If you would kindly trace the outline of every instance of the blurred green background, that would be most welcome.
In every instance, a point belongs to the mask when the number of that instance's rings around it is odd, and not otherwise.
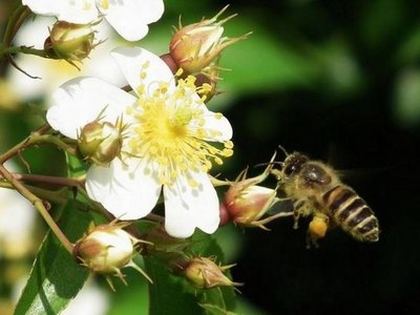
[[[228,226],[220,231],[218,237],[226,252],[228,260],[239,263],[232,271],[235,280],[247,284],[241,288],[244,314],[418,314],[420,290],[420,202],[419,185],[420,171],[418,153],[420,140],[420,3],[416,1],[384,0],[340,0],[334,1],[296,0],[274,1],[232,1],[229,12],[239,12],[239,16],[226,25],[226,34],[233,37],[253,30],[251,38],[227,49],[221,60],[221,66],[232,69],[221,74],[224,79],[219,88],[224,92],[209,103],[210,107],[224,112],[234,127],[235,154],[225,166],[222,174],[232,179],[246,166],[268,161],[279,143],[290,151],[296,150],[325,161],[350,175],[343,180],[352,186],[368,203],[378,216],[382,232],[378,244],[360,244],[339,230],[331,231],[318,249],[305,250],[305,231],[307,222],[301,222],[300,230],[293,230],[291,220],[271,223],[271,233],[260,230],[241,230]],[[185,24],[195,22],[203,16],[210,17],[225,5],[226,1],[203,1],[171,0],[165,2],[167,9],[161,21],[152,26],[149,36],[138,44],[157,53],[165,53],[170,39],[170,25],[176,25],[180,13]],[[42,121],[36,116],[43,101],[38,99],[10,108],[0,103],[0,149],[5,150]],[[120,287],[112,299],[110,314],[144,314],[147,306],[146,288],[132,274],[129,288]],[[55,174],[63,172],[62,156],[53,150],[35,150],[26,155],[36,173]],[[0,25],[4,25],[14,1],[1,1],[0,6]],[[0,293],[6,296],[10,289],[0,274]],[[8,67],[4,64],[0,70],[2,80],[7,80]],[[257,174],[259,169],[251,168],[251,173]],[[0,100],[8,95],[0,92]],[[6,263],[3,258],[0,262],[0,268]]]

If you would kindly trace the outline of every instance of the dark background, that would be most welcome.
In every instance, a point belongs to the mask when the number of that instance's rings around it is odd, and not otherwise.
[[[316,158],[331,162],[336,168],[349,170],[349,177],[342,180],[350,185],[367,201],[378,217],[381,228],[380,242],[372,244],[360,243],[338,230],[331,231],[317,249],[305,250],[305,230],[307,222],[301,222],[299,231],[292,231],[291,222],[271,223],[272,232],[246,231],[247,240],[246,249],[232,274],[247,284],[241,290],[246,297],[272,314],[416,314],[420,312],[419,206],[419,124],[399,122],[395,113],[395,92],[399,77],[405,71],[418,71],[420,55],[413,50],[410,58],[401,61],[397,56],[405,41],[420,24],[418,1],[280,1],[275,4],[268,1],[235,1],[235,7],[242,6],[244,10],[252,10],[259,22],[275,34],[278,40],[298,50],[304,40],[306,46],[316,46],[337,36],[345,43],[362,72],[361,84],[346,90],[337,90],[327,76],[320,75],[308,88],[295,88],[240,98],[227,114],[236,128],[235,141],[240,164],[255,164],[267,160],[278,143],[290,151],[297,150]],[[259,128],[250,124],[257,116]],[[420,90],[420,84],[414,88]]]

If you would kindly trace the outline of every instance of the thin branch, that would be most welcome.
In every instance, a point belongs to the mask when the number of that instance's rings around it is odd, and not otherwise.
[[[33,193],[12,175],[4,166],[0,164],[0,172],[6,180],[10,182],[17,191],[24,197],[32,203],[44,219],[53,232],[60,241],[67,251],[72,255],[73,249],[73,245],[59,227],[50,215],[42,200],[37,196]]]
[[[13,157],[20,154],[23,150],[31,146],[39,144],[53,144],[65,151],[73,155],[77,155],[77,149],[73,146],[67,143],[58,137],[50,134],[44,134],[51,128],[48,126],[43,126],[38,130],[34,132],[29,136],[19,143],[2,155],[0,155],[0,164],[2,164]]]
[[[68,178],[62,177],[48,176],[42,175],[28,174],[12,173],[13,177],[18,180],[26,182],[32,182],[48,184],[56,186],[76,187],[80,187],[83,186],[83,182],[77,179]]]

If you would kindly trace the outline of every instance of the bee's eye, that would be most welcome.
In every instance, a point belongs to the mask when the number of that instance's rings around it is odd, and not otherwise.
[[[307,161],[307,157],[300,155],[296,154],[291,156],[290,157],[285,163],[284,173],[286,176],[290,176],[300,171],[302,167]]]
[[[297,167],[297,166],[293,164],[290,164],[286,166],[284,170],[284,174],[288,176],[289,176],[296,171]]]

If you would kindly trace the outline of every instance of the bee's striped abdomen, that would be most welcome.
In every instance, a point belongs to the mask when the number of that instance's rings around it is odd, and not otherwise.
[[[379,237],[379,232],[378,221],[373,212],[363,199],[358,196],[352,189],[344,185],[338,185],[326,192],[322,196],[325,208],[328,209],[329,215],[336,223],[355,238],[362,241],[378,241]]]

